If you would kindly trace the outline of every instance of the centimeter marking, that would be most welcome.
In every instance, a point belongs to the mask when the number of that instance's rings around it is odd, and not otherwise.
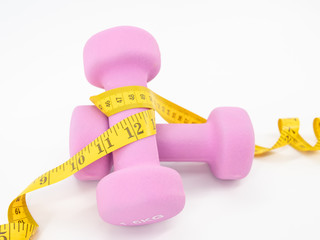
[[[199,116],[186,109],[181,107],[166,99],[158,95],[149,89],[145,87],[139,86],[130,86],[126,87],[120,88],[110,90],[96,96],[92,96],[90,99],[105,115],[110,116],[118,112],[134,108],[151,108],[156,110],[167,122],[172,123],[205,123],[207,120]]]
[[[0,225],[0,236],[1,240],[11,240],[26,239],[30,239],[32,236],[32,234],[35,230],[35,226],[27,223],[23,223],[15,222],[13,223],[6,224],[4,225]]]
[[[155,134],[154,119],[154,110],[148,110],[135,114],[135,115],[123,120],[115,125],[119,129],[116,132],[114,127],[105,132],[88,145],[81,150],[66,162],[36,178],[20,195],[22,195],[33,190],[48,186],[65,178],[71,174],[71,175],[85,167],[94,161],[95,158],[99,159],[102,155],[106,155],[119,148],[130,143],[145,137]],[[134,138],[129,137],[134,133]],[[145,121],[141,121],[142,117],[142,115]]]
[[[138,140],[156,134],[156,129],[154,124],[155,120],[155,115],[154,110],[150,109],[136,114],[121,121],[106,131],[64,163],[55,168],[48,171],[37,178],[15,199],[11,203],[8,210],[9,224],[0,225],[0,240],[22,240],[31,239],[38,227],[38,225],[29,212],[26,202],[26,194],[30,192],[56,183],[68,177],[102,157],[128,144]]]

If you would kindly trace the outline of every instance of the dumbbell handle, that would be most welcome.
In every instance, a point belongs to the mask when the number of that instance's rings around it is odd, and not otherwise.
[[[157,124],[157,134],[156,136],[158,147],[160,161],[175,162],[205,162],[214,156],[214,152],[216,147],[215,144],[213,132],[214,131],[209,128],[213,127],[208,124],[194,124],[191,126],[188,124]]]
[[[114,164],[114,169],[117,170],[130,167],[135,167],[141,165],[160,165],[158,156],[156,148],[156,143],[155,136],[151,136],[140,140],[132,144],[125,146],[125,150],[123,149],[116,150],[113,154],[113,158],[117,160]],[[129,75],[129,83],[133,85],[145,86],[146,88],[147,82],[147,76],[146,72],[136,68],[125,68],[125,69],[110,71],[102,77],[108,79],[112,79],[112,81],[102,81],[102,83],[106,83],[104,86],[105,90],[108,90],[124,86],[128,86],[128,77]],[[143,111],[148,110],[145,108],[141,108],[137,109],[131,109],[123,111],[109,117],[109,123],[110,127],[111,127],[122,120],[130,116]],[[134,132],[128,132],[128,137],[133,136]]]

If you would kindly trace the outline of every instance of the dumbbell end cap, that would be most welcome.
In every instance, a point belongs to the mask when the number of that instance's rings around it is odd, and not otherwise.
[[[207,122],[213,127],[215,138],[216,149],[215,156],[209,164],[214,175],[216,178],[224,180],[234,180],[241,179],[247,176],[250,172],[254,156],[255,143],[254,132],[252,124],[248,114],[244,109],[236,107],[221,107],[213,110],[210,115]]]
[[[96,34],[89,39],[85,45],[83,54],[85,75],[86,75],[87,79],[92,85],[102,88],[104,88],[106,83],[103,81],[115,81],[112,74],[115,72],[123,72],[128,71],[128,78],[132,73],[133,69],[142,72],[146,77],[146,81],[152,80],[158,73],[160,69],[161,61],[159,48],[157,43],[153,36],[146,31],[137,27],[127,26],[121,26],[105,30]],[[112,76],[106,78],[108,74]]]
[[[182,182],[180,176],[175,170],[159,166],[145,166],[124,169],[112,173],[101,180],[97,187],[97,204],[99,213],[102,219],[106,222],[116,225],[132,226],[149,224],[159,222],[170,218],[176,215],[183,209],[185,202],[185,197]]]

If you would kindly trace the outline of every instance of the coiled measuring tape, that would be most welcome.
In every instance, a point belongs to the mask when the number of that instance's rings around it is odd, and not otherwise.
[[[188,124],[205,123],[207,120],[165,99],[145,87],[131,86],[111,90],[90,98],[93,103],[104,113],[108,116],[110,116],[118,112],[133,108],[150,108],[150,109],[131,116],[121,121],[105,132],[64,163],[38,177],[16,198],[11,203],[8,210],[8,217],[9,223],[0,225],[0,240],[23,240],[32,239],[36,232],[39,226],[29,212],[26,202],[26,194],[38,189],[48,186],[63,180],[97,160],[106,155],[126,145],[143,138],[156,134],[154,109],[169,123],[184,123]],[[256,146],[255,151],[255,155],[260,155],[272,150],[289,144],[298,150],[303,151],[313,151],[320,150],[320,118],[314,119],[314,131],[318,140],[316,145],[312,146],[305,141],[299,134],[299,120],[295,118],[293,119],[280,119],[278,124],[280,132],[280,137],[274,146],[270,148]],[[130,131],[137,131],[133,127],[137,122],[141,125],[142,134],[136,134],[134,138],[128,138],[128,127]]]

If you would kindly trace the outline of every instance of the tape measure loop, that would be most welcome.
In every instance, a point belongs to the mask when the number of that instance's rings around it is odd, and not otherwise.
[[[161,117],[169,123],[205,123],[207,120],[186,109],[181,107],[166,99],[158,95],[149,89],[145,87],[141,86],[128,86],[114,89],[104,92],[96,96],[91,97],[90,100],[108,117],[119,112],[130,109],[137,108],[149,108],[153,109],[157,111]]]

